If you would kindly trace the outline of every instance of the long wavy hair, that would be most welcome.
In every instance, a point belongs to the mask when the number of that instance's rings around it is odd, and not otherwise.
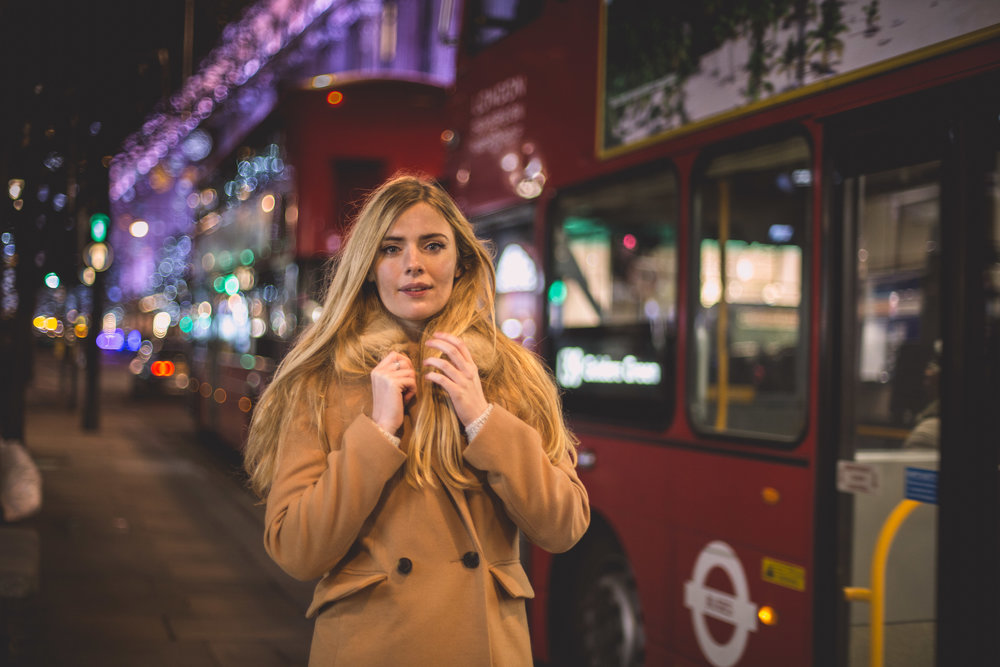
[[[364,381],[393,343],[391,334],[387,343],[373,345],[369,330],[380,320],[392,321],[369,277],[383,238],[402,213],[421,201],[433,207],[452,226],[457,246],[459,270],[449,302],[424,325],[418,354],[441,354],[422,344],[436,331],[449,332],[466,340],[478,366],[486,399],[505,407],[538,431],[549,459],[555,464],[564,456],[575,458],[576,440],[564,424],[560,398],[550,373],[535,355],[497,331],[494,312],[495,274],[491,253],[446,191],[427,177],[406,174],[393,177],[371,193],[361,209],[338,255],[330,265],[325,301],[318,319],[302,333],[279,366],[254,411],[243,462],[254,491],[265,499],[275,474],[284,433],[304,405],[321,441],[329,450],[334,444],[327,441],[324,417],[328,401],[337,401],[325,391],[332,382]],[[445,483],[456,488],[473,488],[480,483],[463,462],[464,431],[444,391],[418,373],[416,417],[408,444],[405,477],[413,486],[435,485],[435,472]],[[394,344],[406,342],[401,326]],[[415,368],[422,368],[421,359],[413,359]]]

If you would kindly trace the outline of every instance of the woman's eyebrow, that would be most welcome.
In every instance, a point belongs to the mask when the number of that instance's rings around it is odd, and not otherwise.
[[[430,233],[419,236],[418,240],[424,241],[432,239],[439,239],[448,240],[448,235],[441,233]],[[406,240],[407,237],[387,235],[383,237],[382,242],[401,242]]]

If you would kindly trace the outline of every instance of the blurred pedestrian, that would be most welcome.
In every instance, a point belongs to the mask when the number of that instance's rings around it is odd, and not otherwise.
[[[333,268],[321,316],[288,353],[256,409],[244,460],[254,489],[266,499],[265,547],[273,559],[292,576],[304,580],[321,577],[306,615],[316,618],[309,665],[478,666],[532,665],[525,603],[534,594],[519,558],[519,531],[540,547],[557,553],[573,546],[589,525],[589,502],[575,471],[575,439],[564,424],[556,386],[539,359],[497,330],[494,318],[495,276],[490,254],[452,200],[438,185],[421,177],[403,176],[388,180],[367,199]]]
[[[939,395],[942,343],[938,339],[934,344],[930,360],[925,365],[922,385],[927,401],[924,408],[917,414],[914,427],[903,442],[903,449],[938,449],[940,444],[940,404]]]
[[[2,295],[4,304],[16,303],[16,307],[4,307],[0,313],[0,512],[4,521],[15,522],[29,517],[40,511],[42,500],[42,477],[25,444],[26,392],[32,376],[33,352],[30,317],[34,307],[33,293],[23,288],[19,293]],[[19,267],[15,287],[30,284],[23,267]]]

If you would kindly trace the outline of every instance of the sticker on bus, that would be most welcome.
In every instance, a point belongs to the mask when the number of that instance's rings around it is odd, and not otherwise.
[[[805,568],[794,564],[768,557],[763,557],[761,563],[761,576],[763,580],[780,586],[801,592],[805,591]]]
[[[911,467],[907,467],[905,473],[905,497],[910,500],[931,504],[937,504],[938,471]]]
[[[839,492],[850,493],[879,494],[880,490],[880,480],[877,468],[871,465],[848,460],[839,460],[837,464],[837,488]]]

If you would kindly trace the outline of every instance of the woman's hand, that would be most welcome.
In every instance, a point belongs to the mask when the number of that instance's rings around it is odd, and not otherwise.
[[[372,420],[385,431],[394,435],[402,425],[405,406],[416,396],[416,381],[415,370],[411,361],[406,355],[393,351],[388,354],[372,369],[371,378],[373,399]]]
[[[424,359],[423,364],[438,370],[426,373],[426,378],[444,389],[450,398],[457,416],[463,425],[467,426],[484,413],[488,406],[482,390],[478,369],[466,345],[459,337],[444,333],[435,333],[426,345],[445,353],[445,358],[432,357]]]

